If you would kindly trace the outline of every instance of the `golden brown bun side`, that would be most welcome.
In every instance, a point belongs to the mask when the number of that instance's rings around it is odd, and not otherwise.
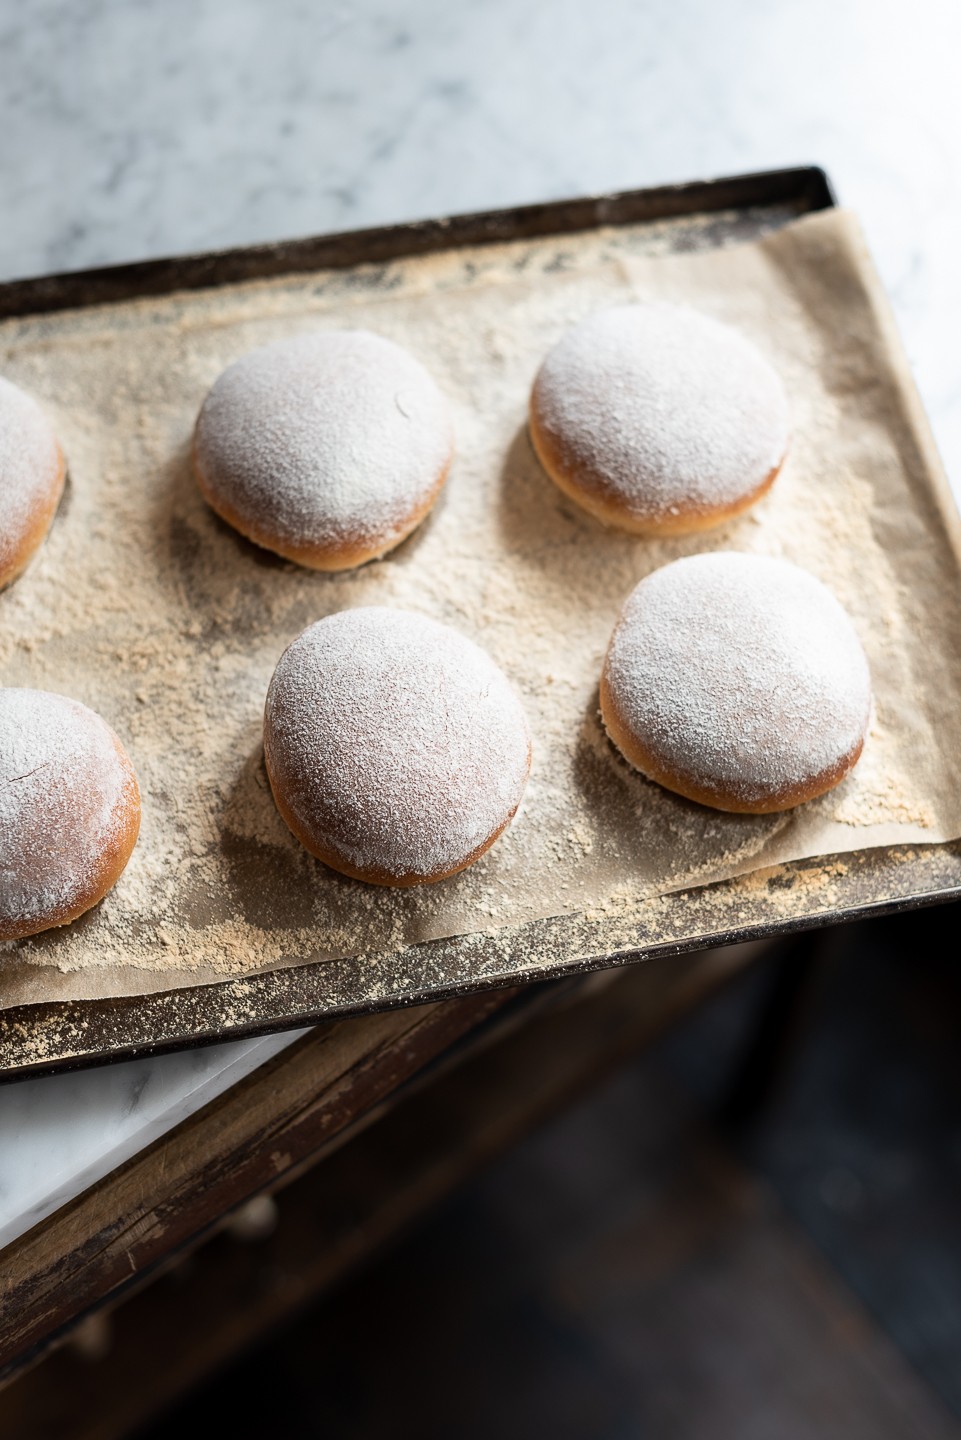
[[[132,765],[118,737],[110,731],[126,780],[121,798],[115,811],[116,825],[111,827],[112,835],[102,854],[100,862],[82,893],[71,906],[58,907],[41,921],[35,917],[29,922],[18,923],[0,918],[0,941],[19,939],[69,924],[101,901],[117,882],[126,867],[138,838],[141,819],[141,800],[138,782]]]
[[[359,536],[336,546],[297,546],[276,537],[267,526],[261,526],[240,515],[223,497],[213,491],[207,482],[197,452],[195,437],[192,453],[193,467],[199,489],[210,508],[240,534],[259,546],[305,567],[327,572],[347,570],[383,556],[397,547],[421,524],[434,505],[447,479],[453,459],[452,451],[425,500],[410,513],[401,532],[393,534],[387,542],[373,543]]]
[[[723,788],[706,787],[689,777],[668,769],[650,752],[624,722],[608,686],[605,672],[600,683],[600,707],[605,727],[613,743],[630,764],[651,780],[688,799],[712,808],[732,813],[759,814],[777,813],[793,808],[834,788],[856,764],[863,751],[863,735],[849,753],[835,764],[802,782],[757,801],[748,803]]]
[[[412,874],[399,877],[377,869],[361,869],[354,866],[335,851],[324,846],[307,830],[287,803],[281,775],[276,774],[270,755],[269,747],[265,745],[265,766],[278,811],[292,833],[309,853],[333,870],[353,879],[383,886],[407,888],[423,884],[433,884],[450,877],[466,869],[484,854],[507,828],[513,819],[518,806],[514,807],[502,822],[485,841],[454,867],[429,875]],[[529,746],[527,770],[529,775],[532,751]]]
[[[726,506],[692,505],[678,508],[678,513],[643,519],[630,514],[599,477],[587,475],[587,486],[579,476],[578,469],[540,426],[537,410],[536,384],[530,402],[529,431],[533,447],[545,471],[562,492],[603,524],[641,535],[682,536],[714,528],[734,518],[754,505],[772,486],[784,463],[785,455],[755,489]]]
[[[51,526],[63,493],[66,473],[66,461],[62,450],[58,443],[56,465],[51,475],[50,482],[44,494],[35,507],[32,521],[13,554],[4,557],[0,551],[0,590],[4,589],[22,574],[43,542]]]

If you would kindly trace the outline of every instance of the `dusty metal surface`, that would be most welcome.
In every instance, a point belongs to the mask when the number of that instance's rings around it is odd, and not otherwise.
[[[401,951],[291,967],[250,978],[132,998],[23,1006],[0,1015],[0,1073],[11,1078],[298,1026],[332,1015],[359,1014],[459,995],[478,989],[542,979],[816,926],[948,899],[961,893],[961,845],[872,851],[779,867],[775,871],[649,900],[621,914],[614,908],[595,915],[564,917],[413,946]],[[702,249],[769,231],[808,211],[826,208],[834,202],[826,179],[819,170],[799,170],[589,199],[421,224],[31,281],[0,287],[0,316],[22,315],[252,279],[388,259],[492,241],[552,235],[677,216],[676,249]]]
[[[0,285],[0,318],[106,303],[326,269],[390,261],[402,257],[435,253],[465,246],[582,231],[605,225],[620,225],[694,215],[705,216],[704,243],[715,243],[719,232],[733,228],[745,238],[757,232],[748,213],[753,206],[772,211],[783,205],[785,220],[797,214],[827,208],[836,203],[825,173],[815,166],[616,193],[344,233],[28,279]],[[725,210],[741,211],[741,215],[712,227],[709,217]]]
[[[961,897],[961,846],[960,842],[910,850],[880,850],[783,866],[719,884],[651,899],[624,915],[560,917],[498,932],[431,942],[402,951],[292,967],[247,979],[128,999],[14,1008],[0,1015],[0,1064],[7,1079],[305,1025],[335,1015],[360,1014],[453,997],[483,988],[540,980],[851,921]]]

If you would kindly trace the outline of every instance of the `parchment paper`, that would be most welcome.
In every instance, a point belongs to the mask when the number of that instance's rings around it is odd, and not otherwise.
[[[937,462],[876,280],[851,216],[832,211],[799,220],[761,241],[692,254],[659,254],[657,227],[617,229],[12,322],[0,325],[0,371],[36,394],[53,412],[69,461],[69,490],[48,542],[26,576],[0,597],[1,683],[62,690],[99,710],[127,743],[145,799],[142,836],[126,873],[103,904],[70,928],[0,948],[0,1005],[150,992],[336,955],[357,954],[584,909],[598,909],[802,857],[961,836],[961,592]],[[260,733],[263,700],[275,660],[304,625],[336,609],[367,602],[411,607],[457,626],[488,648],[517,684],[529,713],[536,754],[527,799],[510,832],[471,870],[437,886],[396,892],[345,880],[307,856],[277,816],[263,772]],[[603,653],[623,598],[642,575],[676,557],[713,547],[785,555],[824,579],[850,611],[869,653],[877,712],[862,762],[839,790],[782,817],[725,816],[678,799],[629,770],[606,740],[597,717],[597,682]],[[387,560],[335,578],[295,568],[245,543],[204,507],[189,472],[188,444],[199,403],[222,367],[251,347],[303,329],[363,325],[406,344],[433,372],[454,406],[459,451],[444,498],[422,529]],[[542,355],[567,326],[601,305],[650,296],[685,301],[742,328],[783,374],[794,414],[791,454],[769,497],[744,519],[707,535],[656,543],[605,530],[557,492],[533,457],[524,427],[528,390]]]

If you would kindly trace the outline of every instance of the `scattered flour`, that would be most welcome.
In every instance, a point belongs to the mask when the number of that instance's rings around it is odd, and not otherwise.
[[[768,242],[680,256],[643,254],[650,233],[643,226],[253,284],[0,323],[0,369],[41,401],[61,437],[71,470],[63,506],[30,571],[0,596],[0,681],[74,696],[103,716],[130,752],[143,792],[142,834],[124,875],[102,904],[68,929],[0,949],[0,1002],[141,993],[343,955],[393,952],[405,944],[603,906],[610,895],[648,896],[799,857],[961,834],[956,732],[961,693],[955,638],[961,631],[956,566],[897,418],[900,390],[879,359],[884,349],[835,215],[799,222]],[[308,855],[278,815],[262,763],[263,706],[273,670],[291,640],[323,616],[364,604],[411,610],[453,627],[485,649],[520,694],[534,743],[534,768],[516,821],[475,865],[439,885],[387,890],[337,876]],[[878,720],[859,765],[837,790],[784,816],[721,815],[675,797],[628,768],[599,723],[597,685],[604,654],[623,601],[645,575],[684,555],[718,548],[778,556],[804,566],[830,586],[853,619],[872,666]],[[450,398],[459,450],[443,495],[422,527],[384,560],[336,576],[305,570],[257,549],[216,518],[199,493],[191,468],[191,438],[203,399],[225,367],[257,347],[321,329],[368,329],[415,352]],[[641,299],[685,303],[735,326],[769,353],[791,398],[793,444],[777,483],[751,513],[704,536],[652,541],[603,529],[552,486],[532,453],[525,426],[529,389],[542,359],[571,325],[606,306]],[[805,294],[836,272],[844,281],[826,304]]]

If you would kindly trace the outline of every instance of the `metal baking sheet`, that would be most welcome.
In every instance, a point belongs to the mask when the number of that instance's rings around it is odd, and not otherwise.
[[[541,979],[817,926],[953,898],[961,892],[961,844],[849,853],[840,867],[829,857],[645,902],[629,915],[592,921],[578,915],[539,921],[497,932],[429,942],[397,952],[296,966],[234,981],[129,998],[27,1005],[0,1015],[0,1074],[12,1078],[302,1025],[328,1017],[422,1003],[482,988]],[[468,246],[679,218],[675,248],[709,248],[733,238],[748,239],[835,202],[823,171],[808,168],[633,192],[238,250],[19,282],[0,287],[0,317],[24,315],[380,261]]]

